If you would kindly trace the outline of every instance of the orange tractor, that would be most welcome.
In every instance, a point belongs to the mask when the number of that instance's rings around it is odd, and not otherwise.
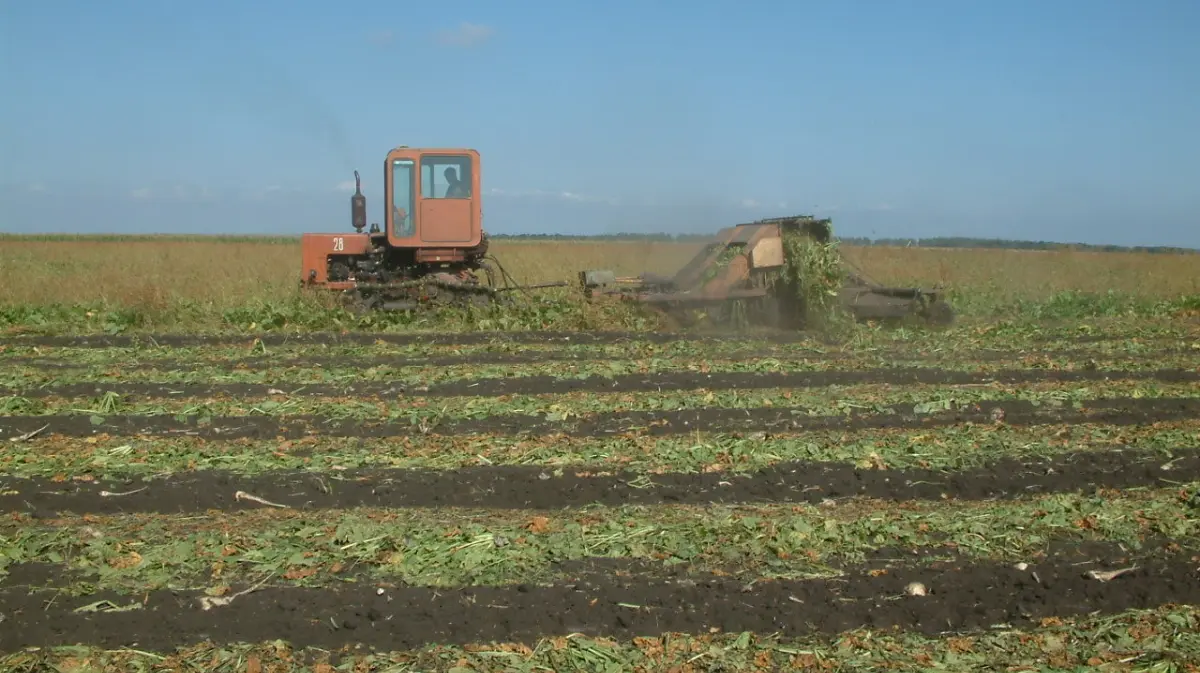
[[[369,308],[410,309],[426,303],[468,300],[489,300],[498,290],[488,251],[488,235],[483,231],[479,152],[471,149],[417,149],[401,146],[387,152],[383,177],[385,207],[383,229],[375,222],[367,229],[366,197],[362,194],[360,176],[355,172],[355,192],[351,199],[351,220],[355,233],[305,233],[302,237],[303,284],[343,292]],[[483,270],[488,284],[481,283],[475,272]]]

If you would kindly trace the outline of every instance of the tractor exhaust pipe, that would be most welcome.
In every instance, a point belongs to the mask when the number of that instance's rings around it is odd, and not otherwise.
[[[361,191],[361,182],[358,170],[354,171],[355,181],[355,193],[351,198],[352,225],[356,232],[361,234],[366,226],[367,213],[366,212],[366,200]]]

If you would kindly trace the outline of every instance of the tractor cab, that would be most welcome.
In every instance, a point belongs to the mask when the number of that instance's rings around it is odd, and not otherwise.
[[[479,246],[483,237],[480,191],[480,171],[479,152],[468,149],[415,149],[402,146],[391,150],[386,157],[384,183],[386,244],[392,248],[440,250],[465,250]]]
[[[355,174],[355,191],[351,198],[351,222],[355,233],[305,233],[302,237],[302,284],[346,291],[396,283],[404,283],[434,274],[442,285],[451,281],[464,286],[474,283],[473,270],[483,268],[489,243],[482,227],[479,152],[469,149],[430,149],[401,146],[387,152],[384,167],[384,226],[374,223],[367,229],[367,205],[357,170]]]

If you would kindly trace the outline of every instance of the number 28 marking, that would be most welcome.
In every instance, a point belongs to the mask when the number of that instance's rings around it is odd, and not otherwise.
[[[333,240],[333,251],[344,251],[344,238],[340,237],[334,237]]]

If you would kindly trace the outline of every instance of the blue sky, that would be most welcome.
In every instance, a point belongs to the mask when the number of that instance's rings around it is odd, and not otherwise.
[[[838,234],[875,237],[954,235],[1200,247],[1200,2],[1185,0],[846,0],[822,2],[572,2],[286,2],[279,0],[183,2],[0,2],[0,202],[2,231],[285,233],[350,230],[347,184],[356,168],[363,174],[372,221],[383,217],[380,183],[386,150],[399,144],[475,147],[483,156],[485,228],[496,233],[538,232],[703,231],[760,217],[805,213],[832,217]]]

